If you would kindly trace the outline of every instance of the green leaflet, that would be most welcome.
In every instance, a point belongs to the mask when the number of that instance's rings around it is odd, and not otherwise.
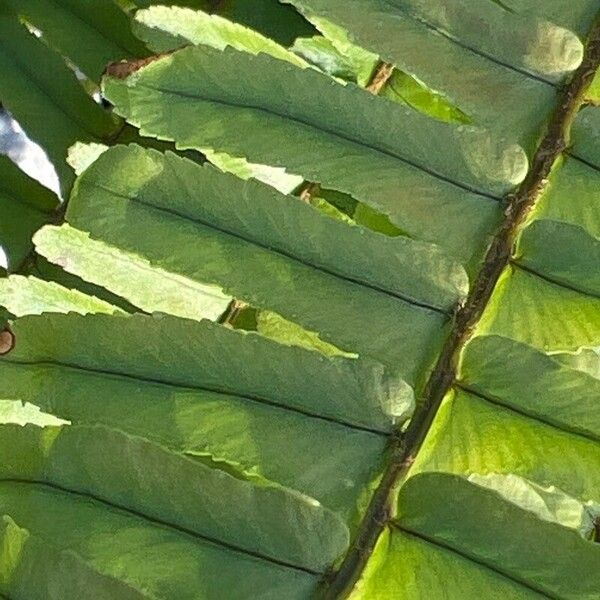
[[[357,224],[362,225],[370,229],[392,237],[396,237],[402,235],[406,234],[391,222],[388,217],[374,210],[368,206],[362,203],[357,203],[352,213],[352,220]],[[331,199],[330,194],[325,194],[328,199],[328,203]]]
[[[476,3],[461,1],[452,3],[451,7],[441,1],[403,0],[389,2],[385,0],[351,1],[333,0],[289,0],[310,19],[316,17],[333,23],[347,31],[351,40],[380,56],[442,95],[476,122],[493,129],[501,136],[518,140],[530,148],[536,140],[536,136],[545,114],[553,107],[554,93],[551,83],[563,74],[577,67],[582,55],[582,43],[573,32],[533,16],[510,13],[490,1]],[[503,111],[495,110],[498,94],[502,94]]]
[[[384,436],[354,429],[231,393],[225,393],[96,372],[58,365],[21,365],[4,361],[0,366],[2,377],[2,394],[16,396],[43,411],[52,411],[76,425],[91,427],[99,425],[143,438],[185,456],[206,462],[250,480],[275,482],[313,498],[337,513],[353,528],[362,514],[364,498],[375,476],[387,440]]]
[[[129,313],[137,312],[138,310],[124,299],[110,292],[105,288],[97,286],[78,277],[49,262],[42,256],[36,253],[33,263],[28,271],[30,277],[34,277],[49,282],[53,282],[65,288],[77,290],[89,296],[94,296],[123,311]]]
[[[600,298],[587,295],[562,286],[524,270],[516,265],[507,269],[500,279],[493,297],[487,307],[479,326],[480,334],[493,334],[511,338],[531,345],[543,351],[573,351],[583,346],[593,347],[600,345]]]
[[[534,0],[497,0],[498,4],[502,4],[506,8],[513,11],[518,14],[531,14],[538,15],[559,25],[573,30],[577,32],[581,35],[585,35],[588,32],[590,23],[594,18],[597,12],[597,3],[593,0],[574,0],[566,5],[562,0],[547,0],[542,4]]]
[[[453,475],[431,473],[414,476],[402,486],[399,496],[397,522],[401,528],[476,561],[533,590],[554,598],[579,600],[596,598],[600,583],[600,553],[597,546],[573,531],[554,523],[538,519],[533,513],[506,501],[497,491],[486,489]]]
[[[412,76],[395,69],[388,81],[380,93],[383,97],[402,102],[430,116],[446,122],[465,123],[471,122],[468,116],[459,109],[451,104],[441,95],[430,90]]]
[[[216,3],[212,0],[174,0],[168,4],[211,12],[215,12],[233,21],[243,24],[247,27],[254,29],[284,45],[291,45],[296,37],[314,33],[312,27],[291,7],[282,5],[276,0],[228,0],[224,2]],[[133,0],[138,7],[148,7],[163,2],[156,0]]]
[[[349,39],[345,31],[334,24],[315,17],[311,15],[311,21],[315,26],[331,44],[336,51],[349,62],[355,75],[356,81],[361,87],[365,87],[370,83],[379,62],[378,56],[352,43]]]
[[[496,336],[476,337],[464,350],[461,368],[461,385],[496,402],[562,428],[580,433],[600,442],[600,412],[596,409],[600,395],[600,381],[580,371],[567,367],[529,346],[509,339]],[[506,363],[512,366],[506,370]]]
[[[298,56],[272,40],[238,23],[234,23],[218,15],[210,15],[201,11],[194,11],[186,8],[158,6],[137,12],[135,18],[136,32],[155,52],[165,52],[189,43],[206,45],[221,50],[229,46],[238,50],[254,54],[265,53],[303,68],[309,65]]]
[[[376,56],[350,43],[342,30],[321,19],[311,16],[312,20],[325,35],[298,39],[292,49],[325,72],[347,81],[353,81],[364,87],[371,83],[380,62]],[[429,89],[413,77],[395,68],[392,74],[377,95],[408,105],[412,108],[443,121],[462,123],[469,123],[468,117],[438,94]]]
[[[16,12],[41,31],[46,42],[77,65],[91,80],[98,82],[107,64],[124,59],[141,58],[148,55],[148,50],[131,32],[130,18],[112,0],[9,0]]]
[[[166,317],[79,316],[74,314],[23,318],[12,324],[17,346],[0,364],[3,391],[73,423],[63,429],[5,426],[2,437],[3,477],[45,482],[93,496],[240,548],[314,570],[324,569],[348,547],[348,534],[342,518],[353,522],[363,490],[370,485],[373,467],[384,449],[385,437],[276,408],[274,404],[295,407],[313,402],[313,410],[328,413],[322,401],[334,402],[333,389],[352,411],[360,415],[359,403],[369,394],[395,394],[395,390],[380,390],[378,381],[373,381],[373,392],[365,388],[368,365],[345,359],[331,359],[299,349],[281,347],[255,335],[243,334],[218,326]],[[307,496],[282,485],[267,484],[268,476],[314,493],[335,508],[336,513]],[[244,509],[231,513],[230,504],[236,499]],[[280,449],[285,439],[288,450],[283,459]],[[262,449],[251,450],[262,439]],[[292,522],[297,524],[296,534],[291,533]],[[316,374],[307,381],[304,372]],[[230,435],[237,426],[240,436]],[[246,369],[251,359],[255,368]],[[227,390],[226,373],[231,383]]]
[[[295,53],[259,33],[240,24],[232,22],[218,15],[211,15],[201,11],[194,11],[186,8],[159,6],[136,12],[135,20],[136,32],[155,52],[166,52],[188,44],[203,44],[221,50],[229,46],[252,54],[265,53],[303,68],[309,67],[308,63]],[[234,174],[245,179],[254,177],[286,193],[291,192],[304,181],[301,177],[287,174],[284,169],[249,163],[243,158],[233,157],[225,153],[215,152],[209,148],[202,148],[203,154],[221,169]]]
[[[592,106],[582,110],[577,117],[573,125],[572,134],[574,144],[573,155],[585,161],[597,170],[600,169],[600,109]]]
[[[62,191],[68,191],[74,175],[65,163],[68,148],[77,140],[92,141],[107,139],[116,134],[119,127],[117,120],[89,97],[61,57],[25,29],[11,11],[3,5],[0,9],[0,37],[2,41],[0,53],[0,70],[3,75],[0,81],[0,95],[4,106],[8,109],[30,137],[44,148],[59,174]]]
[[[590,541],[594,541],[595,535],[595,522],[600,514],[600,505],[591,503],[583,503],[554,487],[545,488],[518,476],[511,474],[506,475],[490,473],[484,476],[473,474],[468,477],[469,481],[481,486],[495,491],[507,501],[521,508],[534,514],[542,520],[559,524],[578,533],[583,538]]]
[[[313,576],[259,560],[194,537],[185,535],[104,504],[40,485],[3,482],[0,486],[0,511],[4,516],[0,524],[1,552],[11,560],[0,562],[0,591],[15,597],[44,598],[78,600],[93,591],[98,600],[149,600],[164,597],[192,600],[216,598],[225,587],[231,599],[242,599],[251,596],[274,600],[280,598],[301,599],[310,594],[316,583]]]
[[[233,157],[224,153],[217,153],[204,149],[203,153],[210,162],[224,172],[231,173],[244,180],[254,178],[267,184],[285,194],[290,194],[303,183],[303,178],[286,173],[284,169],[249,163],[245,159]],[[103,153],[108,149],[106,145],[77,143],[69,149],[68,161],[78,176],[82,173]]]
[[[600,238],[600,198],[597,193],[600,183],[600,171],[572,156],[566,156],[561,164],[555,168],[550,180],[549,186],[536,209],[535,214],[538,218],[559,221],[582,227],[591,235]]]
[[[600,447],[596,441],[563,430],[517,413],[496,403],[462,391],[449,393],[445,399],[411,472],[443,471],[468,476],[474,473],[485,475],[493,473],[517,475],[544,487],[554,486],[583,502],[597,502],[600,495]]]
[[[499,215],[494,202],[473,192],[492,195],[509,190],[523,178],[528,163],[520,147],[495,143],[488,132],[467,126],[443,123],[349,85],[341,85],[312,69],[299,69],[265,55],[254,56],[232,50],[219,51],[206,47],[190,47],[150,64],[125,80],[106,79],[104,91],[118,111],[148,134],[177,141],[180,148],[210,148],[259,163],[286,167],[289,171],[330,188],[345,192],[383,212],[412,236],[440,244],[462,259],[476,260],[483,235]],[[460,223],[460,229],[447,229],[446,222]],[[247,135],[237,135],[241,127]],[[182,79],[181,73],[193,73]]]
[[[349,543],[347,528],[340,517],[311,498],[274,484],[234,476],[214,462],[194,460],[143,439],[100,426],[69,425],[60,427],[38,427],[34,425],[3,425],[0,445],[1,462],[0,475],[2,479],[45,483],[79,494],[85,494],[217,542],[306,569],[323,570],[343,552]],[[229,509],[232,504],[237,504],[237,511]]]
[[[521,235],[516,255],[518,264],[552,281],[591,296],[600,297],[600,243],[600,239],[589,235],[583,227],[550,220],[535,220]]]
[[[375,598],[383,600],[391,600],[398,597],[398,590],[402,590],[402,598],[409,600],[446,600],[450,598],[465,600],[475,600],[484,597],[488,600],[504,600],[511,598],[522,600],[541,600],[547,597],[529,589],[494,571],[451,550],[391,526],[383,532],[361,579],[350,596],[351,600],[371,600]]]
[[[95,284],[105,288],[146,312],[163,312],[186,318],[215,320],[224,313],[232,298],[221,292],[220,288],[199,284],[195,281],[153,266],[150,262],[134,254],[121,251],[116,248],[90,238],[89,235],[66,225],[60,227],[48,226],[35,233],[34,240],[37,252],[67,271]],[[98,270],[98,264],[102,264],[104,269]]]
[[[70,203],[66,220],[109,244],[146,258],[152,265],[205,284],[220,286],[226,294],[245,300],[253,306],[268,309],[319,334],[321,338],[345,350],[372,357],[399,370],[411,385],[419,378],[417,368],[439,342],[446,319],[439,309],[449,309],[466,291],[466,275],[460,266],[445,258],[436,247],[406,238],[391,238],[329,218],[312,207],[256,181],[242,181],[207,166],[202,167],[171,154],[164,155],[134,147],[114,149],[102,155],[80,178]],[[366,317],[370,323],[369,332],[358,326]],[[438,310],[418,306],[406,300],[419,301]]]
[[[81,175],[73,190],[64,227],[46,226],[34,237],[40,251],[72,274],[37,259],[31,270],[104,298],[109,305],[35,278],[0,280],[0,303],[16,306],[20,315],[45,310],[161,310],[163,315],[55,314],[17,318],[0,340],[0,594],[17,598],[98,596],[120,598],[310,598],[346,554],[369,553],[359,528],[386,519],[384,531],[352,597],[356,599],[594,598],[598,595],[600,478],[600,423],[597,412],[600,335],[598,277],[600,130],[597,108],[579,114],[569,149],[553,168],[547,188],[532,172],[525,189],[541,190],[480,323],[468,328],[457,375],[443,368],[441,389],[423,387],[456,322],[463,323],[465,299],[498,224],[514,213],[509,198],[526,175],[528,159],[557,103],[557,92],[578,64],[598,1],[446,0],[293,0],[323,34],[307,43],[313,60],[328,65],[334,56],[361,86],[371,81],[380,58],[397,66],[378,97],[312,68],[270,39],[208,14],[157,6],[138,14],[157,49],[169,49],[185,40],[198,44],[150,62],[127,62],[103,83],[109,100],[132,122],[118,139],[136,138],[135,124],[162,149],[173,141],[194,160],[200,152],[244,181],[168,152],[164,155],[134,146],[106,149],[114,134],[84,137],[70,158]],[[206,10],[277,23],[289,46],[303,26],[286,29],[284,14],[304,23],[289,5],[239,0],[212,5],[188,0]],[[366,510],[375,488],[409,440],[402,462],[397,510]],[[211,323],[231,297],[247,302],[245,332]],[[72,29],[50,44],[74,43]],[[415,407],[430,407],[434,410],[411,420]]]
[[[20,318],[12,328],[20,342],[5,360],[34,363],[47,361],[97,371],[125,375],[188,387],[242,395],[367,428],[389,430],[396,421],[406,417],[413,401],[413,392],[403,380],[369,359],[328,358],[319,353],[281,345],[255,334],[230,329],[206,321],[198,322],[162,315],[156,317],[105,315],[50,314]],[[309,380],[304,376],[307,371],[313,375]],[[252,371],[243,367],[253,364]]]
[[[0,156],[0,211],[2,215],[0,222],[0,244],[7,255],[9,271],[17,268],[27,256],[31,249],[31,236],[40,226],[51,220],[58,205],[58,198],[49,190],[25,174],[7,156]]]
[[[373,598],[395,598],[400,588],[405,598],[416,599],[426,597],[435,600],[449,598],[473,599],[482,597],[491,598],[593,598],[597,587],[595,566],[600,559],[595,547],[578,533],[559,526],[551,514],[555,510],[561,517],[572,516],[574,529],[580,524],[579,518],[590,519],[582,505],[558,492],[544,490],[511,476],[470,476],[469,480],[439,473],[413,476],[402,488],[399,499],[399,513],[394,524],[382,534],[367,568],[351,596],[353,600],[369,600]]]
[[[337,137],[380,152],[398,160],[426,167],[465,186],[471,186],[484,193],[502,193],[521,181],[526,168],[526,160],[520,148],[493,143],[486,132],[473,128],[453,126],[429,120],[400,106],[392,105],[351,86],[343,86],[312,70],[291,68],[283,62],[264,55],[253,56],[227,48],[222,52],[206,46],[182,49],[141,69],[124,81],[109,78],[105,82],[105,93],[124,113],[135,112],[135,89],[143,87],[147,100],[157,102],[155,115],[148,115],[142,125],[146,130],[153,123],[154,135],[175,137],[180,144],[199,147],[212,145],[199,140],[203,135],[210,139],[210,133],[195,128],[187,134],[198,141],[175,134],[175,115],[160,122],[160,97],[188,97],[186,104],[189,111],[198,110],[210,102],[230,102],[235,109],[234,93],[242,89],[241,80],[235,81],[243,72],[265,70],[268,79],[252,84],[246,80],[244,103],[239,101],[238,109],[261,109],[276,121],[322,129]],[[311,104],[316,93],[322,93],[321,102],[327,106],[328,101],[340,103],[340,95],[350,106],[337,106],[337,110],[352,111],[357,117],[357,123],[346,123],[339,111],[334,121],[331,108],[316,115]],[[180,70],[202,71],[203,77],[210,78],[212,69],[218,69],[221,75],[208,90],[206,80],[196,75],[183,82],[177,76]],[[313,94],[301,93],[295,104],[288,104],[284,113],[282,103],[286,95],[292,97],[300,85],[315,87]],[[443,154],[427,138],[433,134],[447,145]],[[387,123],[377,118],[377,110],[386,111]],[[369,111],[371,130],[366,130],[363,125]],[[390,131],[389,121],[398,121],[397,130]],[[142,115],[126,114],[133,121],[141,120]],[[412,136],[398,141],[396,136],[402,133]],[[267,91],[279,90],[279,94],[265,95]],[[279,80],[279,86],[270,85],[272,80]],[[133,103],[127,106],[127,97]],[[252,155],[242,153],[252,160]]]
[[[103,144],[95,143],[86,143],[78,142],[69,148],[67,159],[68,164],[73,168],[77,176],[81,175],[100,155],[106,151],[109,147]]]
[[[357,69],[355,64],[346,56],[339,52],[333,44],[326,38],[320,35],[309,38],[298,38],[291,49],[296,54],[305,60],[314,65],[318,66],[320,70],[332,76],[348,81],[357,81]]]
[[[552,77],[575,69],[581,62],[583,55],[583,45],[576,34],[551,22],[509,12],[488,1],[476,6],[464,0],[459,0],[450,7],[441,0],[398,0],[386,3],[380,0],[370,0],[361,6],[363,19],[372,24],[377,18],[381,24],[387,17],[397,32],[421,26],[424,31],[428,29],[444,34],[461,46],[510,67]],[[349,2],[346,14],[342,13],[340,4],[335,2],[327,4],[320,0],[291,0],[309,15],[316,14],[344,25],[358,39],[366,29],[365,24],[358,22],[358,3]],[[401,40],[387,36],[388,43],[404,44]],[[394,51],[397,56],[401,46],[389,47],[388,52]],[[377,31],[382,44],[386,42],[386,36]],[[430,43],[434,36],[424,37]],[[372,44],[364,44],[369,48]]]
[[[121,311],[105,301],[83,293],[79,290],[66,288],[54,282],[46,281],[33,277],[25,277],[17,275],[12,275],[6,278],[0,278],[0,305],[6,308],[9,312],[18,317],[33,314],[41,314],[47,312],[76,312],[81,314],[94,313],[106,313],[110,314]]]
[[[324,71],[348,81],[355,81],[364,88],[372,83],[380,63],[377,56],[351,43],[345,31],[327,21],[311,15],[311,20],[324,35],[308,39],[298,39],[293,49]],[[469,117],[450,103],[441,95],[432,91],[415,78],[395,68],[391,75],[377,95],[408,105],[412,108],[443,121],[462,123],[470,123]]]
[[[588,90],[587,99],[594,104],[598,104],[600,101],[600,77],[597,73],[591,86]]]
[[[282,255],[373,288],[442,310],[450,310],[455,302],[466,295],[468,284],[466,273],[459,265],[446,258],[440,250],[432,245],[400,237],[394,239],[324,217],[312,208],[292,197],[283,195],[260,183],[250,180],[243,182],[235,177],[219,173],[209,166],[203,167],[172,154],[163,155],[131,146],[114,148],[103,155],[78,182],[78,188],[72,199],[67,219],[84,225],[93,224],[101,207],[96,205],[88,209],[90,188],[145,206],[204,225],[262,247],[267,247]],[[132,170],[137,171],[137,178],[129,182],[119,175]],[[304,231],[311,231],[311,240],[298,234]]]

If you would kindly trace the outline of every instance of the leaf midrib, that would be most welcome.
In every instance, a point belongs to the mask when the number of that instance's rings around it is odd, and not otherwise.
[[[436,26],[423,17],[413,13],[395,4],[390,0],[384,0],[386,4],[402,13],[409,18],[441,36],[457,46],[489,61],[493,63],[506,68],[511,71],[518,73],[528,78],[542,83],[554,88],[558,87],[552,81],[534,73],[507,63],[488,53],[478,49],[464,42],[457,37]]]
[[[335,425],[384,437],[389,437],[389,432],[355,424],[339,419],[318,414],[296,407],[289,406],[277,400],[221,389],[205,385],[194,385],[179,383],[175,381],[166,381],[145,376],[118,372],[105,369],[87,367],[66,362],[51,360],[36,360],[28,361],[11,359],[10,354],[4,359],[5,363],[26,367],[55,367],[72,370],[97,376],[136,381],[149,385],[163,386],[185,390],[201,392],[208,392],[232,397],[245,401],[250,401],[282,410],[321,420]]]
[[[200,534],[192,530],[143,513],[136,510],[102,498],[88,492],[80,492],[45,480],[17,478],[0,478],[0,483],[15,484],[23,484],[48,488],[62,493],[96,502],[108,509],[124,513],[156,526],[164,527],[169,530],[185,536],[221,547],[235,553],[253,557],[266,562],[316,576],[322,576],[321,572],[273,558],[263,554],[242,548],[214,538]],[[75,553],[82,561],[86,562],[80,555]]]
[[[550,418],[543,418],[540,414],[533,411],[528,411],[523,407],[511,403],[495,396],[486,391],[480,390],[463,381],[458,380],[454,382],[453,387],[474,396],[487,403],[504,409],[541,424],[552,428],[566,434],[573,435],[594,443],[600,443],[600,438],[592,433],[579,430],[574,427],[570,427],[566,424]]]
[[[425,535],[413,529],[409,528],[397,521],[393,520],[389,524],[403,534],[412,536],[422,541],[449,552],[484,568],[531,591],[541,595],[551,600],[565,600],[558,596],[552,595],[545,591],[520,578],[509,572],[493,566],[488,563],[460,550],[433,537]]]
[[[568,290],[589,298],[600,299],[600,294],[594,293],[588,290],[585,290],[573,284],[569,284],[564,281],[562,281],[555,277],[543,273],[531,266],[523,264],[517,259],[511,259],[510,262],[513,266],[542,280],[565,290]]]
[[[191,93],[152,86],[139,80],[135,84],[137,89],[141,88],[160,93],[225,106],[232,108],[256,110],[284,120],[293,122],[312,129],[338,138],[401,162],[410,166],[438,180],[473,194],[497,201],[503,200],[501,197],[486,191],[478,189],[465,183],[459,182],[439,173],[435,170],[408,159],[390,150],[384,149],[354,138],[350,136],[296,117],[291,116],[266,107],[249,104],[239,104],[219,99],[209,98]],[[382,98],[383,101],[388,101]]]
[[[153,211],[170,215],[207,228],[217,232],[243,241],[266,251],[296,262],[304,266],[321,272],[347,282],[366,288],[425,310],[432,311],[447,316],[451,313],[433,304],[428,304],[415,299],[407,294],[401,294],[340,273],[328,268],[312,263],[283,250],[266,245],[257,240],[217,226],[210,222],[199,218],[194,218],[172,208],[161,207],[145,200],[140,196],[132,196],[121,193],[101,184],[96,181],[90,182],[80,182],[80,186],[87,185],[128,201],[135,202]],[[213,282],[205,282],[209,284]]]

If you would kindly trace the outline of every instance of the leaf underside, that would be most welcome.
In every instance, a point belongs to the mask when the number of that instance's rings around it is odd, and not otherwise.
[[[433,0],[292,0],[279,4],[225,3],[219,17],[213,2],[185,2],[171,9],[140,2],[135,22],[114,4],[13,1],[0,7],[0,99],[57,164],[68,203],[57,226],[57,200],[2,161],[0,240],[8,249],[9,267],[18,266],[35,250],[48,266],[0,278],[0,306],[9,323],[0,340],[0,595],[12,598],[180,599],[349,597],[355,600],[405,598],[422,600],[488,598],[597,600],[600,588],[600,354],[600,108],[581,105],[596,92],[592,77],[600,57],[596,0],[472,2]],[[63,55],[96,83],[109,60],[142,59],[115,67],[102,79],[102,93],[115,109],[111,113],[90,99],[59,55]],[[230,326],[239,305],[254,314],[254,332]],[[132,145],[118,145],[124,122],[141,130]],[[76,140],[95,144],[71,151],[77,179],[63,161]],[[507,243],[508,256],[493,255],[494,243]],[[40,28],[42,39],[33,37],[19,20]],[[167,52],[148,61],[149,48]]]

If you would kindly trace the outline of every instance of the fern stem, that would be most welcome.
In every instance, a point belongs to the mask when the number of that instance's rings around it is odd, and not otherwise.
[[[455,383],[460,354],[479,322],[501,274],[512,258],[514,244],[530,213],[544,192],[552,168],[563,152],[569,147],[571,126],[578,112],[584,103],[586,93],[600,64],[600,13],[590,31],[583,60],[566,85],[559,91],[558,102],[532,160],[530,171],[518,189],[505,198],[505,218],[488,248],[480,271],[465,303],[457,308],[451,333],[424,388],[421,402],[405,434],[398,432],[389,440],[388,463],[380,484],[373,497],[351,548],[337,571],[324,582],[321,595],[328,600],[347,596],[359,578],[382,532],[394,515],[396,491],[404,480],[429,431],[444,397]]]

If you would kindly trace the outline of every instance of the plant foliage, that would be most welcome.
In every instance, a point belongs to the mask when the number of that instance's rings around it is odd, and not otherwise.
[[[102,2],[0,1],[0,102],[45,150],[60,176],[62,200],[26,176],[6,158],[0,162],[0,241],[8,254],[8,270],[0,284],[0,516],[0,594],[13,600],[289,598],[532,599],[600,599],[600,118],[596,73],[600,60],[600,25],[597,1],[298,0],[249,2]]]

